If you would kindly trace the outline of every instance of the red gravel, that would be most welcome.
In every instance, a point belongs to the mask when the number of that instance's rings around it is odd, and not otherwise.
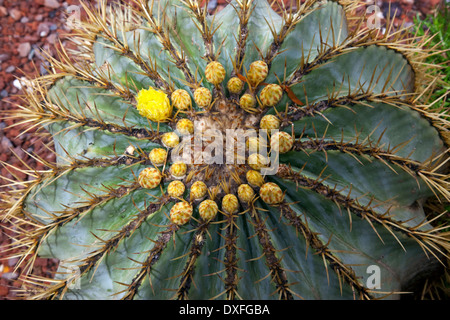
[[[20,99],[14,95],[20,94],[20,90],[14,86],[14,80],[19,79],[25,74],[32,77],[45,73],[46,62],[40,53],[41,48],[54,54],[59,38],[65,46],[63,34],[67,33],[66,24],[66,10],[71,5],[78,5],[80,0],[24,0],[20,1],[0,0],[0,98],[0,112],[16,108],[16,104],[20,104]],[[36,154],[48,161],[54,161],[54,156],[44,145],[50,141],[46,137],[41,138],[33,135],[34,130],[21,135],[23,127],[11,127],[16,121],[12,119],[0,119],[0,161],[26,170],[26,165],[39,170],[45,169],[43,165],[32,158],[26,152]],[[12,226],[0,222],[0,299],[16,299],[14,290],[20,287],[20,280],[8,279],[12,275],[6,272],[5,266],[11,266],[15,265],[15,260],[5,258],[7,254],[6,247],[11,242],[9,229]],[[416,13],[428,15],[440,0],[399,0],[392,2],[391,6],[399,10],[399,21],[411,22]],[[57,269],[57,260],[38,259],[35,265],[35,274],[48,276]],[[22,172],[1,166],[0,185],[7,184],[14,174],[18,179],[26,180],[27,176]],[[222,9],[227,1],[223,0],[210,0],[213,9]],[[375,1],[383,13],[387,15],[388,1]],[[291,0],[283,0],[288,4]],[[369,6],[373,1],[367,1]]]

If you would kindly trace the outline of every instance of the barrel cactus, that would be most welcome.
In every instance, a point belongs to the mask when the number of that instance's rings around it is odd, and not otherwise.
[[[367,17],[357,19],[351,14],[359,4],[355,1],[293,1],[288,8],[280,1],[271,6],[266,0],[235,0],[218,13],[209,15],[206,4],[192,0],[135,1],[134,6],[117,5],[109,8],[103,0],[95,7],[82,5],[87,17],[74,32],[75,54],[62,48],[58,58],[49,57],[53,73],[31,81],[25,93],[26,99],[16,116],[51,133],[57,158],[45,171],[29,170],[30,180],[12,183],[8,192],[3,194],[3,218],[15,224],[14,248],[21,249],[25,297],[43,299],[349,299],[398,298],[416,291],[420,281],[441,271],[448,257],[449,238],[439,221],[439,204],[450,199],[446,167],[449,138],[445,112],[435,105],[423,103],[435,79],[430,78],[422,59],[433,52],[420,50],[426,40],[402,30],[367,28]],[[36,256],[59,259],[58,271],[52,280],[33,275],[33,261]]]

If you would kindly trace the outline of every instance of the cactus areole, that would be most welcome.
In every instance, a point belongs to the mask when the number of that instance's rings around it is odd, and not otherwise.
[[[420,280],[438,273],[448,256],[449,244],[437,217],[439,204],[450,199],[445,167],[449,138],[446,114],[421,102],[432,80],[422,61],[430,53],[420,49],[425,41],[403,31],[382,32],[351,16],[360,4],[356,1],[294,1],[288,9],[279,1],[271,5],[265,0],[235,0],[215,15],[208,14],[207,5],[193,0],[163,1],[136,1],[139,5],[132,8],[122,5],[112,8],[102,0],[95,9],[83,4],[87,17],[73,36],[79,52],[72,56],[62,48],[58,58],[49,58],[55,73],[31,81],[19,117],[51,133],[58,160],[45,171],[31,171],[29,180],[15,183],[5,196],[4,218],[16,225],[15,247],[22,252],[24,286],[22,292],[25,298],[50,299],[349,299],[400,298],[403,292],[416,292]],[[58,258],[58,273],[51,280],[34,276],[32,256]]]

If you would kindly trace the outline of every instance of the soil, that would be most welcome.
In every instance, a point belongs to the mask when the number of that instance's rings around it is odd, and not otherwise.
[[[46,161],[53,162],[56,158],[50,149],[45,146],[51,141],[45,136],[34,135],[35,129],[23,133],[26,127],[17,124],[18,120],[3,117],[5,110],[17,109],[21,102],[20,79],[26,75],[31,78],[46,74],[48,65],[41,52],[42,49],[54,56],[59,45],[67,46],[66,36],[68,32],[67,21],[71,6],[79,6],[79,0],[24,0],[20,1],[0,0],[0,111],[2,115],[0,121],[0,160],[2,164],[0,176],[0,185],[6,185],[10,183],[10,179],[27,181],[28,177],[22,170],[26,170],[27,166],[40,170],[45,169],[44,165],[29,155],[36,154]],[[9,257],[15,252],[6,251],[11,241],[11,225],[0,221],[0,300],[11,299],[18,299],[16,290],[21,287],[21,282],[16,276],[22,269],[12,270],[18,259]],[[412,24],[412,20],[418,13],[421,17],[432,12],[440,1],[436,0],[394,0],[392,1],[366,1],[368,6],[375,4],[379,7],[384,17],[397,9],[396,23]],[[58,261],[51,259],[45,259],[37,258],[33,274],[49,277],[56,270]],[[211,11],[222,9],[227,4],[227,0],[210,0],[209,7]],[[7,165],[11,165],[19,169],[14,169]],[[288,5],[291,0],[284,0]]]

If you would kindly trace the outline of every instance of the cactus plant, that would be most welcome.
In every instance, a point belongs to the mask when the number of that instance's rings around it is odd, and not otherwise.
[[[45,162],[48,171],[27,170],[32,179],[12,183],[3,196],[3,218],[15,224],[14,248],[21,249],[19,265],[25,265],[23,295],[31,299],[351,299],[394,298],[415,290],[417,282],[440,271],[448,258],[449,236],[438,222],[440,203],[450,199],[446,170],[449,125],[444,111],[423,104],[421,99],[433,80],[422,62],[431,52],[421,49],[426,40],[388,26],[386,33],[366,27],[366,19],[351,16],[360,4],[355,1],[293,1],[288,9],[279,1],[272,8],[266,0],[234,0],[220,12],[209,16],[206,5],[193,0],[135,1],[135,6],[108,6],[101,0],[96,8],[83,4],[87,17],[72,36],[78,48],[75,54],[62,48],[57,59],[50,57],[53,73],[31,81],[19,112],[12,116],[51,132],[57,157],[56,163]],[[269,133],[248,139],[243,158],[238,156],[238,147],[220,143],[228,129]],[[31,270],[36,256],[58,258],[59,270],[53,279],[37,277]],[[232,162],[221,161],[229,151],[236,156]],[[202,159],[208,148],[217,150]],[[268,146],[270,154],[259,153]],[[191,141],[201,139],[200,147]],[[277,163],[274,173],[268,168]]]

